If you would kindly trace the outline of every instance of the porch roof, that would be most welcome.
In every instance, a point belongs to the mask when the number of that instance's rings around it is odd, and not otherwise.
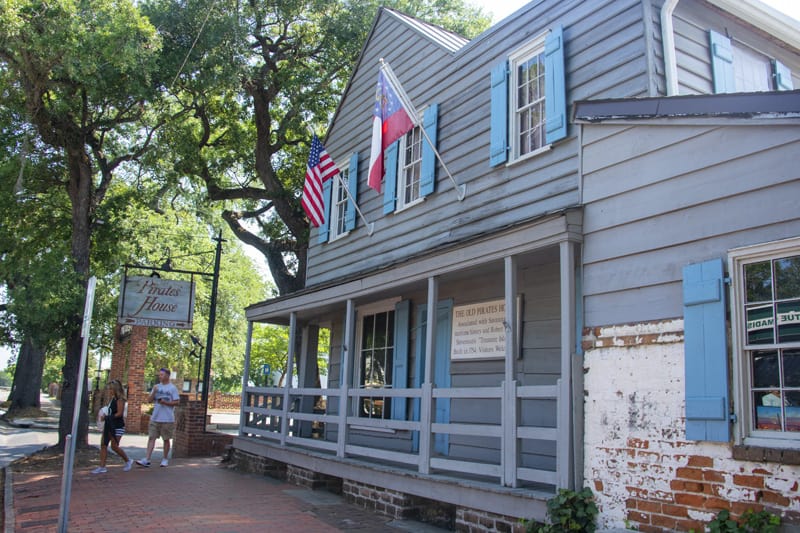
[[[575,207],[554,213],[489,234],[482,235],[441,248],[436,251],[387,266],[379,270],[355,275],[333,282],[306,288],[291,294],[260,302],[246,307],[247,320],[287,325],[290,313],[295,312],[303,319],[321,314],[349,299],[355,299],[369,295],[374,296],[387,291],[395,291],[400,287],[418,283],[424,283],[427,278],[454,272],[496,260],[550,246],[563,241],[582,242],[582,209]]]

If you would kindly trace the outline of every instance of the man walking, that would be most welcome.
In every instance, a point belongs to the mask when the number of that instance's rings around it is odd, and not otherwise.
[[[163,456],[160,466],[167,467],[170,448],[170,440],[174,438],[175,419],[174,414],[174,407],[180,403],[178,390],[170,381],[171,370],[162,367],[159,372],[159,383],[152,388],[148,401],[155,403],[148,429],[148,441],[146,458],[137,460],[138,465],[149,467],[156,440],[160,437],[163,441]]]

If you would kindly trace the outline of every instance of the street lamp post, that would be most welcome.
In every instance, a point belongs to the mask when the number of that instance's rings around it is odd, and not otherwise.
[[[195,347],[190,351],[190,355],[198,358],[198,364],[196,381],[195,390],[195,401],[199,393],[201,365],[203,354],[204,346],[200,342],[198,338],[194,335],[190,335],[190,339]],[[196,349],[200,351],[197,353]]]

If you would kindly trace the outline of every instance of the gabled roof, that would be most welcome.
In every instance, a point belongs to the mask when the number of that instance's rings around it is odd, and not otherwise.
[[[462,48],[471,41],[459,35],[432,24],[383,6],[378,9],[372,25],[349,77],[340,100],[328,126],[324,140],[326,144],[329,133],[338,116],[345,97],[350,89],[354,75],[360,68],[364,54],[374,34],[381,17],[385,14],[392,17],[442,49],[445,53],[452,54],[462,49]]]
[[[383,8],[386,12],[404,22],[423,36],[452,53],[458,51],[470,41],[466,38],[437,26],[389,8]]]
[[[573,121],[580,123],[595,123],[614,120],[626,120],[662,118],[711,117],[744,118],[800,118],[800,90],[788,91],[698,95],[663,97],[593,100],[575,102]]]

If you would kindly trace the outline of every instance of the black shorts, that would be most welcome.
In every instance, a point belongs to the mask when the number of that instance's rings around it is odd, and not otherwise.
[[[125,427],[113,428],[111,424],[107,421],[102,435],[101,442],[101,446],[106,446],[110,443],[112,438],[118,443],[125,432]]]

